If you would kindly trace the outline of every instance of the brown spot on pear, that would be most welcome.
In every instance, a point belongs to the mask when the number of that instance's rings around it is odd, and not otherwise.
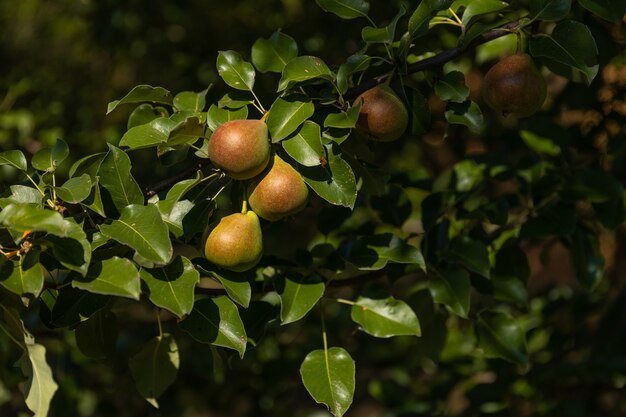
[[[259,219],[253,211],[249,210],[245,213],[235,213],[222,218],[209,234],[205,243],[205,255],[207,259],[216,265],[232,271],[239,272],[248,270],[255,266],[261,258],[263,252],[262,233]]]
[[[524,53],[518,53],[502,59],[492,67],[489,70],[485,76],[481,89],[483,99],[489,107],[506,115],[511,114],[521,118],[530,116],[538,111],[546,100],[547,88],[545,80],[529,55]]]
[[[302,209],[306,206],[308,199],[308,188],[301,176],[290,164],[286,162],[277,155],[274,155],[271,165],[266,170],[263,175],[256,178],[248,185],[248,202],[253,210],[262,218],[271,221],[276,221],[286,216],[294,214]]]
[[[369,138],[378,141],[392,141],[397,139],[402,136],[408,125],[408,112],[404,104],[391,88],[385,85],[381,85],[366,91],[355,99],[354,105],[358,105],[362,98],[363,102],[356,125],[357,131]]]
[[[217,167],[222,169],[234,179],[243,180],[250,179],[262,172],[268,164],[270,156],[270,147],[267,124],[260,120],[233,120],[224,123],[217,128],[210,138],[208,145],[208,156],[212,163]]]

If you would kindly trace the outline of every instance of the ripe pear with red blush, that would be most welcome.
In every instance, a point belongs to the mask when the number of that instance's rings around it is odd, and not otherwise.
[[[258,263],[263,253],[262,232],[258,216],[250,209],[241,213],[236,213],[223,217],[210,232],[205,243],[205,248],[204,252],[207,259],[214,264],[225,269],[237,272],[242,272],[250,269]]]
[[[385,142],[395,140],[402,136],[408,125],[409,116],[406,108],[404,104],[391,88],[385,85],[380,85],[366,91],[355,99],[354,106],[363,100],[356,126],[357,131],[372,140]]]
[[[232,120],[222,124],[213,133],[208,144],[208,156],[214,166],[223,170],[234,179],[243,180],[253,178],[264,170],[270,160],[270,147],[267,124],[260,120]]]
[[[529,55],[524,53],[516,53],[501,60],[488,70],[483,81],[481,89],[482,97],[486,104],[493,109],[500,112],[505,116],[510,114],[522,118],[531,116],[541,108],[546,98],[547,88],[545,80]]]
[[[249,206],[262,218],[271,221],[276,221],[288,216],[296,213],[304,208],[308,201],[308,188],[301,176],[290,164],[286,162],[277,155],[274,155],[273,159],[268,168],[263,174],[256,178],[249,184],[247,192]]]

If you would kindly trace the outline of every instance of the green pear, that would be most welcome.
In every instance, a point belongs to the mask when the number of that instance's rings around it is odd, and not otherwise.
[[[406,108],[404,104],[394,92],[391,88],[385,85],[381,85],[368,90],[363,93],[355,99],[354,105],[357,105],[362,99],[363,102],[356,125],[356,130],[370,139],[378,141],[392,141],[397,139],[402,136],[408,125],[409,116]]]
[[[222,218],[209,234],[205,243],[205,255],[207,259],[216,265],[232,271],[239,272],[248,270],[255,266],[261,258],[263,253],[262,233],[259,218],[253,211],[249,210],[244,213],[235,213]]]
[[[244,180],[252,178],[262,172],[268,164],[270,157],[270,145],[267,125],[262,120],[232,120],[222,124],[213,133],[208,144],[208,156],[214,166],[222,169],[233,178],[239,180]]]
[[[308,199],[308,188],[301,176],[290,164],[286,162],[277,155],[275,155],[271,164],[262,175],[254,179],[248,186],[248,202],[253,210],[262,218],[271,221],[276,221],[286,216],[294,214],[302,209],[306,206]]]
[[[547,93],[547,88],[545,80],[529,55],[524,53],[516,53],[501,60],[488,70],[483,81],[481,89],[483,99],[489,107],[506,115],[511,114],[518,117],[528,117],[535,113],[543,106]]]

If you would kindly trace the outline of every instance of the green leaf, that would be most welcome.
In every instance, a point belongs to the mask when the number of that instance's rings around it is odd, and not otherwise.
[[[181,111],[202,112],[206,105],[206,95],[210,87],[200,92],[184,91],[179,93],[174,97],[173,101],[173,105],[176,110]]]
[[[61,139],[57,139],[55,145],[51,148],[43,148],[36,153],[31,160],[31,163],[34,168],[40,171],[54,172],[59,165],[66,159],[69,154],[69,148],[66,142]]]
[[[315,107],[312,101],[306,97],[301,95],[291,95],[293,96],[280,97],[275,100],[271,107],[266,121],[272,142],[276,143],[284,139],[296,130],[306,120],[314,114]]]
[[[415,313],[404,301],[398,300],[393,297],[389,297],[385,299],[372,299],[360,296],[352,307],[351,314],[352,320],[361,326],[364,331],[372,336],[384,338],[403,335],[414,336],[421,336],[421,331],[419,322]]]
[[[107,114],[111,113],[118,106],[122,104],[149,102],[172,105],[173,99],[171,93],[167,90],[161,87],[154,87],[147,85],[138,85],[131,90],[126,96],[119,100],[113,101],[108,104]]]
[[[486,356],[492,358],[501,358],[511,362],[518,363],[524,365],[528,362],[525,334],[519,323],[512,317],[507,314],[499,312],[491,312],[480,314],[476,326],[479,347],[482,348]]]
[[[129,147],[131,149],[139,149],[153,147],[161,143],[166,142],[171,130],[177,123],[167,117],[158,117],[146,124],[144,124],[133,127],[126,131],[120,140],[119,146]]]
[[[303,166],[316,166],[321,164],[321,158],[325,156],[324,149],[321,138],[320,127],[314,121],[306,120],[298,129],[294,134],[282,142],[283,149],[296,161]]]
[[[371,57],[368,56],[361,53],[357,53],[349,56],[345,63],[340,65],[337,74],[337,85],[339,90],[342,94],[346,92],[351,84],[350,81],[350,76],[358,72],[364,71],[370,66]]]
[[[35,413],[33,417],[46,417],[49,411],[50,405],[58,386],[54,380],[52,373],[45,356],[46,351],[44,346],[35,343],[35,340],[25,327],[17,311],[13,310],[0,303],[0,316],[9,328],[2,326],[2,330],[7,331],[12,338],[24,352],[20,359],[15,364],[20,367],[26,379],[23,386],[23,390],[26,404],[31,411]]]
[[[419,249],[414,246],[410,245],[395,235],[389,233],[384,234],[367,236],[353,242],[347,256],[347,260],[362,270],[378,270],[384,268],[388,262],[417,265],[420,269],[425,270],[425,261]]]
[[[279,31],[275,31],[268,39],[260,38],[256,40],[252,47],[251,54],[253,64],[261,73],[270,72],[276,72],[281,73],[287,63],[298,55],[298,47],[296,41],[291,37]]]
[[[4,165],[8,165],[12,166],[17,169],[23,171],[27,171],[27,163],[26,159],[24,155],[21,151],[17,150],[12,150],[8,151],[0,152],[0,166]]]
[[[542,137],[530,131],[526,130],[520,131],[520,136],[529,148],[540,154],[543,154],[551,156],[558,156],[561,152],[561,148],[549,138]]]
[[[332,204],[353,208],[357,194],[356,179],[351,167],[340,155],[338,147],[332,146],[326,147],[328,154],[326,166],[321,166],[309,167],[299,166],[298,169],[304,180],[319,196]]]
[[[174,146],[192,143],[196,141],[205,134],[205,123],[198,116],[194,115],[189,117],[185,117],[181,120],[176,119],[177,115],[174,115],[170,118],[177,120],[177,124],[170,129],[167,139],[167,146]],[[182,116],[182,112],[178,114]]]
[[[39,255],[38,251],[32,250],[24,256],[20,256],[15,260],[7,260],[4,256],[0,254],[0,285],[4,287],[11,292],[21,297],[30,294],[35,298],[39,296],[43,288],[44,280],[44,270],[42,266],[39,262]]]
[[[395,35],[397,22],[407,11],[405,3],[401,3],[398,12],[387,26],[380,28],[369,26],[362,29],[361,36],[364,41],[368,43],[389,43],[393,42]]]
[[[60,237],[68,237],[70,233],[74,231],[74,223],[64,219],[58,212],[43,208],[37,204],[18,204],[14,203],[5,207],[0,213],[0,224],[13,229],[19,233],[40,231],[53,234]]]
[[[127,130],[130,130],[131,128],[150,123],[155,119],[163,117],[167,117],[169,113],[165,108],[161,107],[155,107],[149,104],[139,104],[131,113],[128,118],[127,125]]]
[[[427,33],[429,28],[428,24],[434,15],[438,12],[449,8],[452,4],[454,0],[422,0],[410,18],[408,26],[410,36],[412,40]]]
[[[58,197],[65,202],[70,203],[77,203],[86,199],[90,194],[92,186],[91,177],[87,174],[83,174],[83,175],[69,179],[60,187],[56,188],[56,192]]]
[[[479,134],[483,126],[483,116],[479,106],[474,102],[467,101],[463,103],[456,103],[452,102],[448,104],[445,114],[446,120],[451,124],[463,125],[469,128],[470,131],[475,134]]]
[[[121,213],[119,220],[113,220],[111,224],[106,224],[100,225],[100,230],[103,235],[119,242],[132,248],[141,256],[150,261],[160,264],[164,264],[169,262],[172,256],[173,251],[166,224],[162,220],[158,208],[152,204],[145,206],[137,205],[133,204],[124,208]]]
[[[331,113],[325,118],[324,123],[324,127],[341,128],[345,129],[349,129],[354,128],[359,117],[362,102],[358,102],[355,106],[351,107],[345,112]]]
[[[546,58],[546,65],[552,70],[577,82],[582,76],[582,81],[588,85],[592,82],[598,72],[598,50],[594,37],[586,25],[573,20],[567,20],[557,24],[550,35],[545,34],[532,38],[529,45],[530,54],[536,57]]]
[[[327,405],[334,416],[339,417],[345,414],[352,402],[355,388],[355,362],[343,348],[334,347],[329,349],[311,351],[306,357],[300,366],[300,373],[304,386],[316,402]]]
[[[626,3],[622,0],[579,0],[578,4],[598,16],[614,23],[620,23],[626,13]]]
[[[236,350],[243,357],[246,347],[247,339],[244,327],[237,308],[235,304],[227,297],[223,296],[212,298],[207,298],[196,301],[193,309],[190,315],[178,324],[179,326],[196,340],[201,343],[212,344]]]
[[[243,60],[239,53],[230,50],[228,51],[221,51],[218,53],[217,64],[218,73],[223,80],[231,87],[240,90],[252,90],[255,82],[255,74],[254,67],[248,62]]]
[[[233,120],[237,120],[246,119],[248,115],[248,109],[246,105],[235,110],[231,110],[227,108],[220,108],[214,105],[211,105],[207,113],[207,122],[208,126],[211,131],[215,131],[222,124],[229,121]]]
[[[157,398],[161,396],[166,390],[171,385],[175,382],[180,364],[180,360],[178,347],[174,338],[169,334],[164,334],[147,342],[139,353],[129,359],[129,367],[137,389],[142,396],[152,405],[156,408],[158,408]]]
[[[315,275],[307,276],[297,273],[289,272],[279,276],[275,280],[275,285],[281,301],[281,309],[280,318],[283,325],[297,321],[304,317],[317,303],[323,295],[325,290],[325,285],[321,278]]]
[[[472,0],[467,6],[464,11],[462,17],[462,23],[465,31],[473,19],[478,16],[496,12],[505,8],[510,5],[504,1],[496,0]]]
[[[465,79],[464,74],[458,71],[452,71],[446,75],[435,84],[435,92],[440,99],[446,101],[452,101],[458,103],[463,103],[469,96],[469,89],[465,84]]]
[[[27,378],[24,384],[24,395],[26,403],[29,409],[35,413],[33,417],[46,417],[49,411],[51,402],[58,387],[53,377],[51,369],[46,360],[46,351],[45,347],[31,341],[26,343],[27,350],[18,362],[23,373]]]
[[[360,17],[366,17],[369,11],[369,2],[364,0],[316,0],[316,2],[324,11],[332,13],[344,19],[352,19]]]
[[[190,261],[184,257],[177,257],[168,265],[162,268],[148,269],[142,269],[140,272],[141,278],[146,284],[149,291],[148,296],[151,302],[157,306],[165,309],[180,317],[187,315],[193,308],[195,286],[199,281],[199,274]]]
[[[113,202],[118,211],[131,204],[144,204],[144,197],[140,188],[131,173],[131,161],[127,154],[118,148],[109,144],[109,151],[99,167],[98,174],[100,178],[100,183],[110,194]]]
[[[224,287],[228,295],[231,299],[245,308],[249,306],[251,298],[252,292],[250,281],[254,279],[254,277],[249,275],[251,273],[239,273],[221,269],[220,272],[211,271],[211,273]]]
[[[106,312],[98,311],[93,316],[82,322],[76,327],[75,333],[77,348],[86,356],[92,359],[103,359],[114,356],[117,336],[117,320],[115,314],[109,311]]]
[[[296,83],[319,78],[332,82],[334,80],[334,76],[324,61],[317,57],[313,56],[300,56],[289,61],[282,71],[282,75],[279,82],[278,91],[282,91]]]
[[[470,297],[471,285],[469,273],[462,269],[447,269],[438,274],[430,283],[430,291],[435,302],[448,306],[453,313],[466,319],[470,309]]]
[[[139,273],[134,265],[129,259],[114,257],[100,262],[95,263],[90,266],[85,277],[75,277],[72,283],[73,287],[85,290],[91,293],[106,295],[111,295],[139,300],[140,294],[140,278]]]
[[[79,176],[85,173],[89,175],[92,180],[92,184],[96,181],[99,167],[106,156],[108,152],[102,152],[100,153],[92,154],[82,158],[75,162],[72,166],[69,171],[69,177]]]
[[[0,208],[3,208],[7,206],[12,203],[23,204],[33,204],[41,208],[42,200],[42,194],[35,188],[27,186],[19,185],[13,185],[9,187],[10,193],[8,197],[4,198],[0,198]]]
[[[557,21],[566,17],[570,13],[572,0],[530,0],[530,12],[534,19],[549,21]]]
[[[66,220],[69,224],[69,229],[64,237],[50,235],[46,237],[46,241],[52,244],[53,253],[57,261],[67,268],[78,272],[84,276],[87,272],[91,259],[91,247],[83,228],[73,220]]]
[[[464,237],[456,237],[450,244],[446,259],[451,262],[457,262],[469,270],[478,274],[486,278],[490,278],[490,267],[489,256],[487,248],[483,242]]]

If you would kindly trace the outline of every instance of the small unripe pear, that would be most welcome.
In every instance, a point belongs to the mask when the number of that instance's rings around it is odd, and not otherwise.
[[[394,92],[391,88],[385,85],[381,85],[366,91],[355,99],[354,105],[357,105],[363,98],[363,102],[356,126],[357,131],[373,140],[382,141],[392,141],[397,139],[403,134],[407,127],[408,123],[408,112],[404,104]]]
[[[248,187],[248,202],[253,210],[262,218],[271,221],[276,221],[286,216],[294,214],[302,209],[306,206],[308,199],[308,188],[301,176],[291,165],[283,160],[276,154],[269,168],[260,176],[252,181]]]
[[[267,124],[260,120],[233,120],[224,123],[217,128],[210,138],[208,146],[208,156],[212,163],[217,167],[222,169],[234,179],[243,180],[252,178],[262,172],[268,164],[270,156],[270,147]]]
[[[547,89],[545,80],[529,55],[524,53],[517,54],[506,57],[490,68],[484,78],[481,90],[483,99],[489,107],[506,115],[511,114],[518,117],[529,117],[540,109],[546,99]]]
[[[239,272],[248,270],[255,266],[261,258],[263,252],[262,233],[259,219],[253,211],[249,210],[245,213],[235,213],[222,218],[209,234],[205,244],[205,255],[207,259],[216,265],[232,271]]]

